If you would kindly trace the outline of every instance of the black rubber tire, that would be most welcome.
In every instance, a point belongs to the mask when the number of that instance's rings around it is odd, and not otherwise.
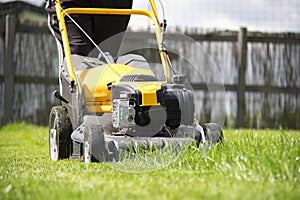
[[[223,134],[222,127],[220,124],[216,123],[206,123],[208,124],[204,124],[203,128],[205,136],[206,143],[213,145],[217,144],[218,143],[223,142],[224,138]]]
[[[94,162],[104,162],[105,160],[105,155],[106,157],[105,150],[104,131],[101,125],[90,125],[85,127],[84,133],[83,152],[83,162],[87,163]]]
[[[70,157],[71,135],[72,131],[73,131],[71,123],[66,108],[62,106],[56,106],[51,109],[51,110],[49,118],[49,145],[50,159],[52,160],[56,160],[67,159]],[[54,131],[56,133],[53,135]],[[57,145],[56,147],[54,146]]]

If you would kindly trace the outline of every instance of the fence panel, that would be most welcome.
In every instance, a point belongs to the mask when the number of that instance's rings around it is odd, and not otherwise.
[[[225,125],[229,127],[240,126],[259,128],[269,128],[283,127],[300,129],[300,79],[300,34],[259,34],[246,31],[245,39],[247,45],[239,46],[239,32],[190,33],[191,37],[197,41],[194,43],[183,41],[180,36],[175,34],[167,35],[168,45],[175,69],[181,73],[186,74],[195,91],[196,97],[197,118],[203,123],[218,118],[218,112],[212,112],[212,110],[225,113]],[[13,55],[14,77],[12,117],[12,121],[26,121],[43,125],[47,124],[49,109],[58,102],[51,95],[52,90],[58,89],[58,60],[56,43],[52,35],[44,28],[21,27],[17,26]],[[0,126],[5,118],[4,107],[4,72],[5,38],[0,38],[0,119]],[[136,38],[148,38],[149,32],[134,32],[132,39],[136,43]],[[220,84],[224,84],[225,94],[220,94]],[[213,90],[209,91],[209,85],[214,86]],[[241,53],[246,47],[246,55]],[[242,115],[244,119],[237,124]],[[244,86],[239,85],[244,80]],[[239,71],[243,67],[244,72]],[[241,73],[245,78],[241,79]],[[244,109],[241,115],[240,109]]]

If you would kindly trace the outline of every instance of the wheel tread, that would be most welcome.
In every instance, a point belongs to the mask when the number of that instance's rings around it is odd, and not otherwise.
[[[56,122],[57,132],[59,139],[59,143],[58,148],[59,146],[58,153],[58,159],[65,159],[69,158],[70,154],[71,136],[72,131],[72,127],[66,108],[62,106],[56,106],[51,109],[49,120],[49,132],[53,125],[54,122],[56,118]]]

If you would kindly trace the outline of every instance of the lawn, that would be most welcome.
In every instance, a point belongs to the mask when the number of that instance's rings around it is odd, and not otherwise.
[[[128,173],[117,170],[112,163],[92,163],[87,165],[78,161],[65,160],[56,162],[49,161],[48,144],[48,131],[46,127],[41,127],[20,123],[9,125],[0,129],[0,199],[139,199],[276,199],[300,199],[300,131],[282,130],[224,130],[225,142],[209,151],[193,148],[184,152],[173,162],[165,168],[145,173]]]

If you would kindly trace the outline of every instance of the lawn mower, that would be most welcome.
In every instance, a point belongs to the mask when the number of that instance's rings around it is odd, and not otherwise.
[[[171,146],[173,150],[179,151],[185,146],[209,144],[215,144],[223,141],[223,135],[221,125],[214,123],[208,123],[201,126],[194,118],[195,109],[193,92],[184,86],[185,76],[177,73],[173,69],[164,42],[164,35],[166,27],[166,20],[160,21],[154,0],[149,0],[152,11],[145,10],[101,8],[75,8],[61,9],[60,0],[56,0],[56,13],[58,18],[63,44],[64,63],[60,66],[59,79],[60,91],[54,91],[53,95],[61,101],[61,105],[52,107],[49,118],[49,143],[51,160],[69,159],[80,160],[86,163],[93,161],[97,162],[120,161],[120,151],[129,152],[132,156],[141,149],[145,151],[150,149],[160,150]],[[119,15],[142,15],[150,18],[155,28],[158,52],[163,73],[163,80],[158,79],[145,58],[141,55],[131,53],[114,58],[107,52],[102,52],[100,48],[98,57],[71,55],[66,27],[64,18],[72,14]]]

